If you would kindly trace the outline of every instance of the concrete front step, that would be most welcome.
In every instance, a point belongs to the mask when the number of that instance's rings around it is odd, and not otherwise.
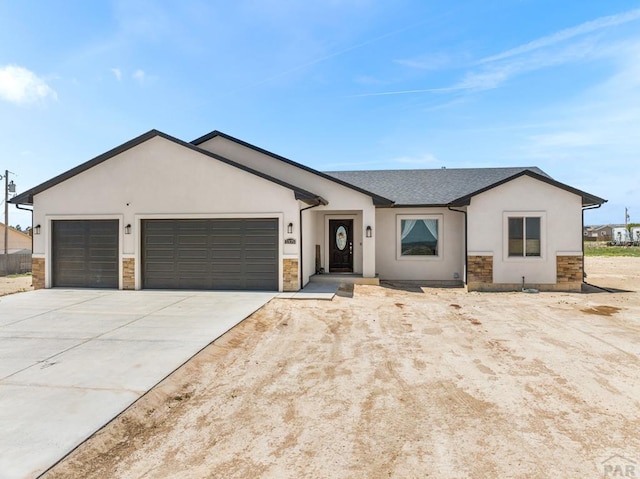
[[[360,274],[348,273],[332,273],[328,274],[320,274],[312,275],[309,279],[309,283],[337,283],[352,284],[375,285],[379,285],[380,281],[378,277],[364,277]]]

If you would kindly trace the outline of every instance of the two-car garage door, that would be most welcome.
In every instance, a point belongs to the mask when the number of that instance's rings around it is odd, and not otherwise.
[[[278,290],[278,219],[240,219],[142,220],[142,274],[143,288],[226,290]]]
[[[278,290],[278,220],[274,218],[245,219],[179,219],[143,220],[141,234],[142,287],[150,289],[258,290]],[[62,220],[53,222],[52,247],[53,286],[68,287],[95,287],[118,288],[119,228],[117,220]]]

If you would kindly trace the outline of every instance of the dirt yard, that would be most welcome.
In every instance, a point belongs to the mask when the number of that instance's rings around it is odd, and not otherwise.
[[[32,278],[29,274],[29,276],[1,277],[0,278],[0,296],[26,291],[32,290]]]
[[[587,258],[588,282],[624,292],[609,293],[595,288],[588,294],[467,293],[459,289],[416,288],[405,285],[357,286],[352,297],[337,297],[332,301],[275,300],[203,351],[45,475],[46,479],[61,478],[501,478],[603,477],[609,467],[635,467],[636,478],[640,470],[640,258]]]

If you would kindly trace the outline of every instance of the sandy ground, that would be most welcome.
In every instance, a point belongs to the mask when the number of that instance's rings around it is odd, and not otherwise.
[[[467,293],[459,289],[416,288],[407,285],[357,286],[352,297],[337,297],[332,301],[275,300],[203,351],[46,474],[46,478],[459,478],[508,478],[603,477],[607,467],[640,467],[640,258],[586,258],[589,282],[627,292],[577,294]]]
[[[19,276],[17,277],[0,277],[0,296],[26,291],[32,290],[32,280],[31,276]]]

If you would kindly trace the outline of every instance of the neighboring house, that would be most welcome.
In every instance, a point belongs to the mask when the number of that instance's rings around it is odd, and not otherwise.
[[[593,238],[592,241],[611,241],[613,236],[613,232],[614,228],[620,227],[624,227],[624,225],[607,224],[605,225],[589,226],[585,228],[585,237]]]
[[[19,231],[9,225],[8,234],[8,254],[30,254],[32,250],[32,239],[30,235],[21,231]],[[0,222],[0,254],[4,254],[5,248],[5,224]]]
[[[128,289],[246,289],[296,291],[320,273],[340,275],[342,279],[376,284],[379,279],[466,283],[469,290],[514,290],[525,285],[542,289],[579,291],[583,280],[582,255],[582,209],[601,205],[605,200],[556,181],[537,168],[503,168],[341,172],[323,173],[216,131],[189,143],[153,130],[13,198],[12,203],[33,205],[34,239],[33,279],[35,287],[102,287]]]

